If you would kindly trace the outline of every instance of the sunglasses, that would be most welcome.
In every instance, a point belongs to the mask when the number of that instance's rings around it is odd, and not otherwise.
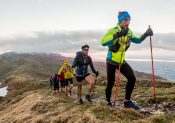
[[[83,51],[90,51],[88,50],[90,49],[87,48],[83,49]]]

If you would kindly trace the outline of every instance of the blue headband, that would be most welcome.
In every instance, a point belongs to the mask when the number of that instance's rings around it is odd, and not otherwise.
[[[131,19],[131,18],[128,12],[123,12],[122,14],[118,16],[118,21],[120,24],[123,20],[127,19]]]

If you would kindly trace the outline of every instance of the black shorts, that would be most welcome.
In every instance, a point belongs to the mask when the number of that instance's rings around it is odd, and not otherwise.
[[[60,80],[61,85],[62,89],[65,85],[65,80]]]
[[[76,76],[76,80],[79,82],[83,82],[81,81],[85,80],[86,77],[90,75],[90,73],[88,73],[83,76]]]
[[[69,84],[70,81],[70,84],[73,84],[73,79],[71,78],[69,79],[65,79],[65,86],[68,86]]]

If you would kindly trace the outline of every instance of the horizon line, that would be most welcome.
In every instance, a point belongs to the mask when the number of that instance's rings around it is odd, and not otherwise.
[[[130,61],[134,61],[147,62],[151,62],[151,59],[147,59],[133,58],[128,58],[125,60]],[[175,60],[171,60],[159,59],[154,59],[155,62],[164,62],[171,63],[175,63]],[[94,59],[94,61],[97,61],[104,62],[107,60],[103,58],[97,58],[99,59]]]

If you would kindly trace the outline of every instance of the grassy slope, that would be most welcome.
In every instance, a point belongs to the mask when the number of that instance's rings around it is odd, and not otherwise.
[[[42,81],[39,79],[28,77],[24,75],[14,76],[8,79],[7,83],[9,84],[9,87],[13,87],[13,90],[9,93],[7,97],[1,98],[0,109],[0,122],[22,122],[20,123],[28,122],[45,123],[54,122],[52,123],[61,122],[68,122],[72,123],[77,122],[99,122],[103,123],[110,122],[144,122],[142,123],[151,122],[169,123],[173,122],[175,114],[174,110],[170,110],[175,107],[175,85],[171,83],[162,82],[158,82],[157,95],[157,105],[153,102],[150,85],[150,82],[147,80],[142,81],[137,81],[135,90],[133,94],[133,99],[137,101],[143,108],[148,108],[153,111],[153,108],[158,108],[155,110],[160,110],[166,113],[164,114],[160,113],[156,115],[151,114],[147,113],[141,113],[137,111],[130,109],[116,108],[110,109],[106,107],[106,103],[104,98],[104,94],[105,86],[101,86],[97,85],[95,89],[96,93],[94,101],[97,101],[97,103],[93,103],[91,104],[87,102],[83,105],[78,105],[76,101],[76,96],[70,97],[65,97],[63,94],[59,95],[51,93],[49,86],[48,81]],[[124,95],[124,89],[126,82],[122,81],[119,86],[118,101],[121,105]],[[74,93],[78,92],[77,91],[77,87],[74,87]],[[84,95],[87,89],[84,85]]]

